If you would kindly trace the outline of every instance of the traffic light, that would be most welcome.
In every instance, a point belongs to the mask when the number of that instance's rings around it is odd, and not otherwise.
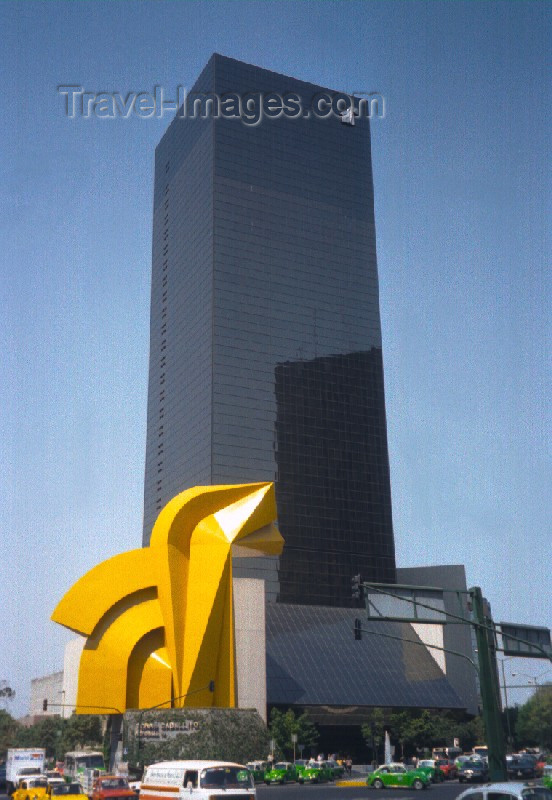
[[[355,640],[361,640],[362,638],[362,632],[361,621],[359,618],[355,618],[354,625],[354,636]]]
[[[48,700],[44,698],[42,706],[44,712],[46,712],[48,708]]]
[[[360,574],[356,574],[351,580],[351,584],[352,598],[358,602],[363,599],[363,595],[362,578]]]

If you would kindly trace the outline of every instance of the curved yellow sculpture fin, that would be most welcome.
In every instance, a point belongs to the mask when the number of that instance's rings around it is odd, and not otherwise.
[[[151,553],[149,548],[142,548],[121,553],[102,562],[83,575],[66,593],[56,607],[50,619],[81,634],[90,635],[99,621],[121,598],[144,589],[157,586],[158,582],[157,558],[155,553]]]
[[[112,623],[102,636],[96,647],[92,648],[87,645],[83,651],[80,663],[77,702],[77,713],[101,714],[111,707],[113,713],[126,710],[127,691],[136,696],[139,686],[127,687],[128,664],[135,645],[147,634],[156,629],[162,629],[163,623],[158,600],[154,599],[134,606],[123,613]],[[135,675],[134,679],[138,681],[140,676]]]

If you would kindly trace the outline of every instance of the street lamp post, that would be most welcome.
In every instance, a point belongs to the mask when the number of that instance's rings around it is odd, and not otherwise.
[[[538,680],[552,670],[548,669],[543,672],[535,676],[527,673],[521,672],[511,672],[512,677],[526,677],[529,683],[529,686],[533,687],[537,687],[541,686]]]
[[[500,663],[501,663],[501,668],[503,681],[504,697],[504,712],[506,716],[507,730],[508,744],[510,748],[513,744],[512,737],[510,719],[509,709],[508,705],[507,688],[504,665],[506,659],[502,659]]]
[[[536,677],[525,673],[511,672],[512,677],[526,677],[528,681],[528,685],[533,687],[538,685]]]
[[[65,717],[65,689],[63,689],[57,693],[62,696],[62,703],[60,704],[62,708],[62,711],[61,716],[63,720]]]

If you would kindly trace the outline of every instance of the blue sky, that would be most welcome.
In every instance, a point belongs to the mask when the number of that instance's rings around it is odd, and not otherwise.
[[[1,3],[3,46],[2,178],[0,328],[2,354],[0,522],[5,543],[1,604],[0,679],[7,679],[17,691],[14,713],[27,712],[30,679],[62,667],[61,647],[69,635],[48,620],[58,598],[86,569],[116,552],[140,546],[145,440],[154,147],[171,119],[67,119],[57,85],[77,83],[92,91],[151,91],[153,85],[190,87],[213,50],[306,80],[348,91],[378,91],[386,97],[387,117],[373,122],[373,157],[387,408],[395,532],[399,566],[464,562],[469,585],[481,585],[491,602],[495,619],[551,626],[549,393],[550,213],[550,14],[545,3],[405,2],[160,2]],[[510,670],[542,675],[546,662],[507,663]]]

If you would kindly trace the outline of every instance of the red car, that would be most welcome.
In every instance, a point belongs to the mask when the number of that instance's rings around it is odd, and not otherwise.
[[[136,800],[137,794],[130,788],[127,779],[120,776],[108,775],[104,775],[99,777],[94,781],[92,793],[92,800]]]
[[[446,779],[453,779],[457,777],[457,769],[455,765],[454,761],[442,759],[437,759],[435,762],[435,766],[439,768],[444,774]]]
[[[537,777],[542,777],[544,768],[547,764],[546,757],[542,755],[539,755],[535,766],[536,772]]]

